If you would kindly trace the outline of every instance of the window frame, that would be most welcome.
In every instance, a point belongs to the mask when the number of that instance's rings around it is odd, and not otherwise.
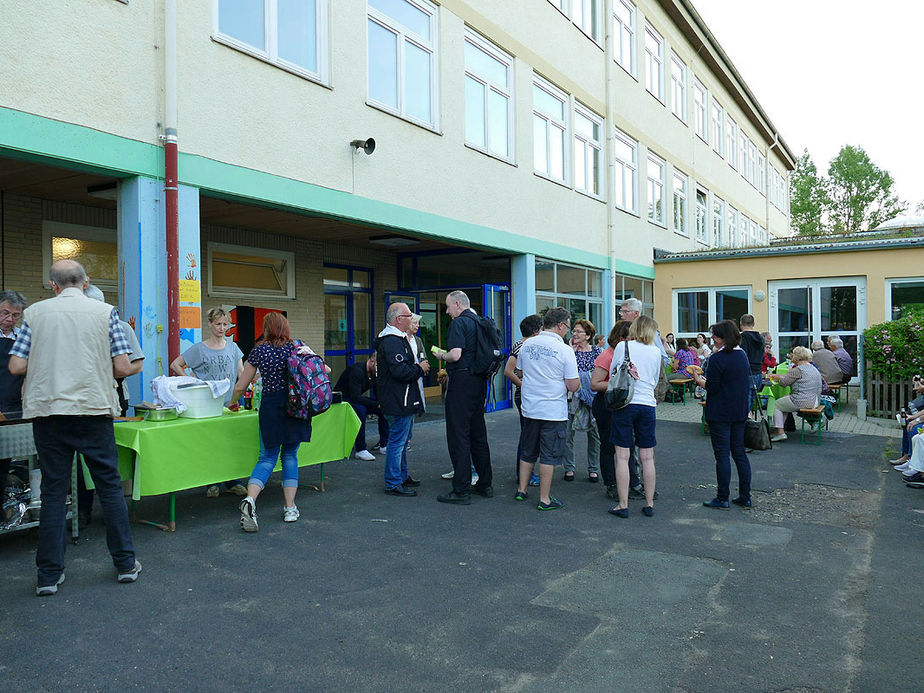
[[[667,162],[662,158],[649,149],[646,158],[646,200],[648,204],[647,218],[649,222],[661,227],[667,228],[666,214]],[[655,188],[660,189],[660,218],[654,217],[654,212],[657,208],[653,195]],[[660,166],[661,172],[660,178],[654,178],[651,174],[651,165]]]
[[[558,127],[563,131],[562,172],[563,178],[557,178],[548,171],[543,171],[536,168],[535,149],[533,154],[534,174],[553,182],[568,186],[570,182],[569,176],[571,163],[569,153],[570,147],[566,146],[570,141],[570,111],[571,107],[569,95],[534,71],[532,84],[533,104],[532,110],[533,116],[533,124],[537,118],[546,121],[546,166],[550,169],[550,143],[549,132],[552,127]],[[540,110],[535,98],[535,89],[540,89],[562,103],[563,121],[558,121],[554,115]]]
[[[571,18],[572,22],[576,27],[596,44],[601,46],[603,40],[601,19],[604,12],[603,5],[600,0],[571,0]],[[583,25],[585,9],[589,3],[591,9],[590,18],[591,25],[590,31]],[[578,9],[582,10],[579,24],[577,15]],[[596,31],[592,30],[594,25],[596,25]]]
[[[539,299],[552,300],[552,305],[561,304],[561,299],[572,300],[583,300],[585,304],[585,311],[589,320],[590,314],[589,306],[592,304],[597,305],[599,314],[602,318],[604,314],[605,290],[605,271],[590,267],[545,258],[536,257],[536,265],[549,263],[552,267],[553,291],[535,289],[535,301],[533,305],[535,310]],[[572,293],[559,291],[558,284],[558,267],[566,267],[573,270],[584,270],[584,293]],[[599,277],[600,295],[593,295],[591,291],[590,273],[595,273]]]
[[[430,16],[430,37],[422,37],[372,5],[366,1],[366,104],[402,119],[435,132],[439,132],[440,117],[439,108],[439,94],[438,7],[428,0],[400,0]],[[368,69],[369,61],[369,21],[396,35],[398,47],[396,59],[397,89],[397,108],[376,100],[370,95],[371,73]],[[430,54],[430,105],[431,121],[427,122],[406,112],[407,91],[406,86],[405,52],[407,42]]]
[[[690,179],[688,175],[675,168],[672,177],[672,221],[673,231],[679,235],[684,237],[689,238],[690,234],[689,225],[689,185]],[[681,225],[679,229],[677,225],[678,218],[677,209],[679,196],[681,199],[682,205],[682,211],[680,217]],[[683,184],[679,194],[677,184],[679,181]]]
[[[330,41],[329,0],[316,0],[315,16],[316,30],[316,57],[318,70],[315,72],[279,57],[278,52],[278,0],[264,0],[264,42],[267,48],[261,49],[242,40],[220,31],[220,0],[212,0],[213,31],[211,37],[214,42],[221,44],[279,68],[324,86],[330,86]]]
[[[711,206],[712,216],[712,247],[720,248],[725,247],[726,243],[725,214],[726,203],[722,198],[717,195],[713,194]]]
[[[709,218],[710,214],[709,203],[709,190],[700,185],[696,185],[694,189],[694,224],[695,240],[704,245],[708,245],[709,231]],[[700,195],[702,193],[703,205],[700,205]],[[702,209],[702,215],[699,213]]]
[[[515,142],[515,114],[514,105],[515,83],[514,58],[499,47],[470,28],[466,26],[463,44],[464,79],[470,78],[482,84],[485,89],[484,113],[485,123],[485,148],[465,139],[466,146],[511,165],[516,161]],[[502,156],[490,149],[490,101],[489,96],[492,91],[507,99],[507,156]],[[465,62],[464,46],[466,42],[507,67],[508,86],[501,87],[487,77],[471,70]]]
[[[711,107],[710,120],[712,128],[712,148],[720,157],[724,158],[725,136],[724,130],[725,118],[725,110],[714,96],[711,100]]]
[[[726,122],[725,126],[726,144],[726,159],[729,164],[736,172],[739,168],[738,145],[738,127],[736,121],[726,112]]]
[[[296,300],[295,280],[296,274],[295,259],[295,252],[209,241],[206,245],[206,265],[208,280],[206,289],[208,297],[229,297],[240,298],[286,300]],[[284,259],[286,263],[286,291],[258,290],[240,287],[229,287],[221,286],[216,288],[213,283],[213,255],[215,251],[222,252],[237,253],[267,258]]]
[[[708,116],[708,110],[709,92],[703,84],[698,78],[694,77],[693,84],[693,92],[694,132],[704,143],[709,144],[708,138],[709,134],[708,129],[709,125]]]
[[[892,292],[894,287],[897,285],[915,283],[924,283],[924,276],[919,277],[898,277],[885,279],[885,311],[884,315],[887,322],[894,320],[893,313],[894,309]]]
[[[716,293],[722,292],[741,291],[747,292],[748,314],[753,314],[753,285],[731,285],[729,286],[707,286],[678,288],[672,289],[672,329],[676,337],[690,338],[695,336],[698,332],[684,331],[679,330],[679,322],[678,299],[679,295],[689,293],[707,293],[707,328],[717,322],[717,308]]]
[[[767,191],[766,180],[766,160],[763,154],[758,151],[757,153],[756,170],[756,186],[758,190],[762,195],[766,196]]]
[[[618,156],[614,148],[613,158],[614,162],[614,168],[620,172],[614,183],[623,190],[623,199],[625,199],[626,175],[627,170],[631,175],[631,197],[632,203],[631,207],[619,204],[619,195],[614,189],[615,196],[614,203],[617,208],[629,213],[639,216],[638,197],[638,170],[639,142],[617,128],[614,128],[615,135],[614,139],[631,148],[633,161],[627,162]]]
[[[671,71],[670,69],[671,81],[671,111],[682,123],[687,124],[687,105],[686,101],[687,93],[687,65],[672,49],[670,55]],[[679,67],[679,75],[675,74],[674,67]]]
[[[115,249],[115,258],[117,269],[117,277],[111,280],[98,277],[90,276],[90,281],[106,293],[119,292],[118,266],[120,261],[118,246],[118,229],[62,222],[43,220],[42,225],[43,285],[47,288],[50,281],[49,268],[54,263],[52,237],[70,237],[79,240],[100,243],[112,244]]]
[[[598,115],[588,107],[575,100],[571,121],[572,127],[572,147],[576,146],[578,142],[582,143],[584,150],[585,171],[584,173],[585,181],[591,181],[588,173],[592,174],[591,158],[587,155],[595,150],[598,154],[597,180],[593,180],[599,192],[595,193],[590,189],[578,188],[576,170],[577,162],[573,156],[575,168],[573,178],[575,191],[598,200],[603,200],[606,187],[604,144],[605,122],[603,117]],[[589,140],[584,136],[578,133],[573,123],[577,114],[593,122],[598,128],[597,140]]]
[[[662,35],[648,22],[646,22],[645,29],[645,40],[644,44],[645,52],[645,81],[646,91],[657,99],[663,104],[665,102],[664,95],[664,55],[665,41]],[[652,91],[653,81],[651,68],[655,63],[657,66],[657,93]],[[648,39],[649,37],[657,43],[658,49],[657,55],[653,54],[649,49]]]
[[[613,28],[613,52],[612,59],[633,78],[637,79],[637,53],[636,39],[638,14],[636,5],[629,0],[613,0],[613,14],[611,19],[614,23]],[[624,22],[624,18],[617,13],[616,8],[621,5],[628,14],[629,25]],[[628,68],[622,61],[624,49],[628,49]]]

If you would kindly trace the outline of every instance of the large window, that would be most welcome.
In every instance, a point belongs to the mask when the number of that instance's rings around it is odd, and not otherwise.
[[[634,213],[638,212],[636,197],[637,192],[638,143],[617,129],[614,141],[615,149],[615,203],[618,208]]]
[[[712,123],[712,145],[715,152],[720,156],[724,156],[725,137],[724,133],[725,115],[725,111],[716,99],[712,99],[711,121]]]
[[[712,217],[712,245],[716,248],[724,247],[726,245],[725,232],[725,202],[717,196],[713,194]]]
[[[707,113],[708,95],[705,87],[698,79],[694,79],[693,89],[694,109],[694,128],[697,135],[704,141],[708,142],[708,132]]]
[[[306,0],[299,2],[292,0],[218,0],[215,39],[220,42],[299,74],[321,82],[328,81],[328,0]]]
[[[756,170],[756,186],[761,194],[766,195],[766,161],[764,155],[757,153]]]
[[[728,162],[736,171],[739,167],[738,156],[738,147],[737,143],[738,137],[738,128],[736,122],[729,116],[727,116],[726,123],[726,158]]]
[[[429,127],[437,127],[437,72],[436,49],[437,24],[436,7],[426,0],[368,0],[368,30],[367,63],[368,97],[370,102],[396,115]]]
[[[909,311],[924,309],[924,278],[913,278],[891,279],[886,280],[886,320],[895,320],[907,315]]]
[[[701,188],[697,188],[695,194],[695,228],[696,240],[704,244],[708,242],[708,208],[707,201],[708,195],[707,191]]]
[[[741,246],[738,236],[738,212],[733,206],[729,205],[727,207],[727,246],[733,248]]]
[[[603,329],[603,271],[589,269],[537,258],[536,263],[536,312],[542,315],[550,308],[557,305],[567,308],[572,313],[572,321],[581,318],[589,319],[599,330]]]
[[[208,295],[259,298],[295,298],[295,260],[294,253],[252,247],[231,245],[209,242],[207,246],[208,286]]]
[[[513,92],[512,57],[488,41],[470,30],[465,37],[465,135],[466,143],[479,150],[506,160],[513,160]]]
[[[647,188],[648,220],[661,226],[665,225],[666,187],[666,174],[667,170],[665,161],[653,153],[649,152],[647,160]]]
[[[558,182],[567,182],[566,149],[565,145],[568,128],[568,98],[563,92],[538,76],[534,76],[533,93],[534,109],[533,113],[534,135],[534,167],[536,172]]]
[[[627,275],[615,274],[614,279],[614,298],[617,309],[625,299],[636,298],[642,302],[642,314],[652,318],[654,314],[653,281]]]
[[[62,260],[74,260],[82,265],[93,283],[105,292],[114,292],[118,290],[118,264],[117,233],[115,229],[110,229],[46,221],[42,223],[43,237],[44,275],[43,282],[46,286],[49,280],[48,269],[53,263]]]
[[[737,324],[742,314],[751,313],[751,294],[750,287],[726,287],[674,290],[674,331],[678,337],[693,337],[698,333],[709,334],[709,326],[723,320],[732,320]]]
[[[675,171],[673,177],[673,230],[677,233],[685,236],[689,235],[687,218],[688,214],[687,208],[688,190],[688,177],[679,171]]]
[[[576,190],[600,198],[603,190],[602,180],[603,176],[602,162],[603,140],[603,120],[590,110],[576,102],[574,116],[574,136],[573,140],[574,170],[574,184]]]
[[[601,19],[603,0],[572,0],[572,17],[574,24],[592,39],[598,43],[602,40]]]
[[[686,123],[687,117],[686,112],[687,108],[686,103],[686,65],[672,50],[671,55],[671,109],[674,115],[678,117],[682,122]]]
[[[663,82],[664,41],[660,34],[650,25],[646,25],[645,36],[645,65],[646,73],[645,77],[647,90],[662,102],[664,101]]]
[[[614,0],[613,5],[614,37],[613,44],[614,60],[632,76],[636,76],[635,41],[636,9],[634,4],[628,0]]]

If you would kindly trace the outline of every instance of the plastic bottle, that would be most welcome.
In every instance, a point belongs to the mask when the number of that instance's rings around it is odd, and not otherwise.
[[[254,385],[253,390],[252,407],[255,412],[259,410],[262,397],[262,377],[258,377]]]

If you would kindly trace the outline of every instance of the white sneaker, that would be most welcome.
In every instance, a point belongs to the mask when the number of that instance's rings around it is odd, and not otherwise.
[[[254,499],[248,496],[241,501],[239,507],[241,515],[240,518],[240,524],[243,531],[248,532],[258,532],[258,525]]]
[[[895,466],[900,465],[907,462],[909,460],[903,456],[903,457],[898,458],[893,460],[888,461],[890,465]]]
[[[300,515],[297,507],[295,505],[291,507],[284,507],[284,512],[283,516],[284,522],[293,522],[297,521]]]
[[[453,478],[454,476],[454,470],[452,470],[448,472],[441,475],[442,480],[443,479],[447,479],[448,480]]]
[[[897,465],[893,467],[897,471],[904,473],[910,471],[910,459],[902,464]]]
[[[62,572],[55,584],[44,586],[36,586],[36,590],[35,592],[36,596],[51,596],[57,594],[58,586],[64,582],[66,573]]]
[[[376,459],[375,455],[374,455],[367,450],[361,450],[354,453],[354,458],[359,460],[366,461],[375,461]]]
[[[476,485],[478,483],[479,477],[477,473],[473,472],[472,475],[472,485]]]
[[[208,487],[206,495],[209,498],[215,498],[219,497],[220,493],[220,489],[219,485],[213,485]]]
[[[774,435],[770,437],[771,442],[779,442],[787,440],[787,436],[784,432],[783,434],[775,435]]]
[[[379,447],[375,452],[382,455],[386,455],[387,453],[387,446],[383,447]]]

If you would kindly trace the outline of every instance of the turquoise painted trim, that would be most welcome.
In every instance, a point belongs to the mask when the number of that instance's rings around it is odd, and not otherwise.
[[[163,151],[161,147],[85,127],[11,109],[0,106],[0,151],[6,149],[24,158],[60,165],[62,161],[73,167],[110,174],[139,175],[156,178],[162,176],[163,160]]]
[[[654,280],[655,276],[654,266],[649,267],[628,261],[617,259],[613,269],[617,273],[630,275],[641,278]]]

